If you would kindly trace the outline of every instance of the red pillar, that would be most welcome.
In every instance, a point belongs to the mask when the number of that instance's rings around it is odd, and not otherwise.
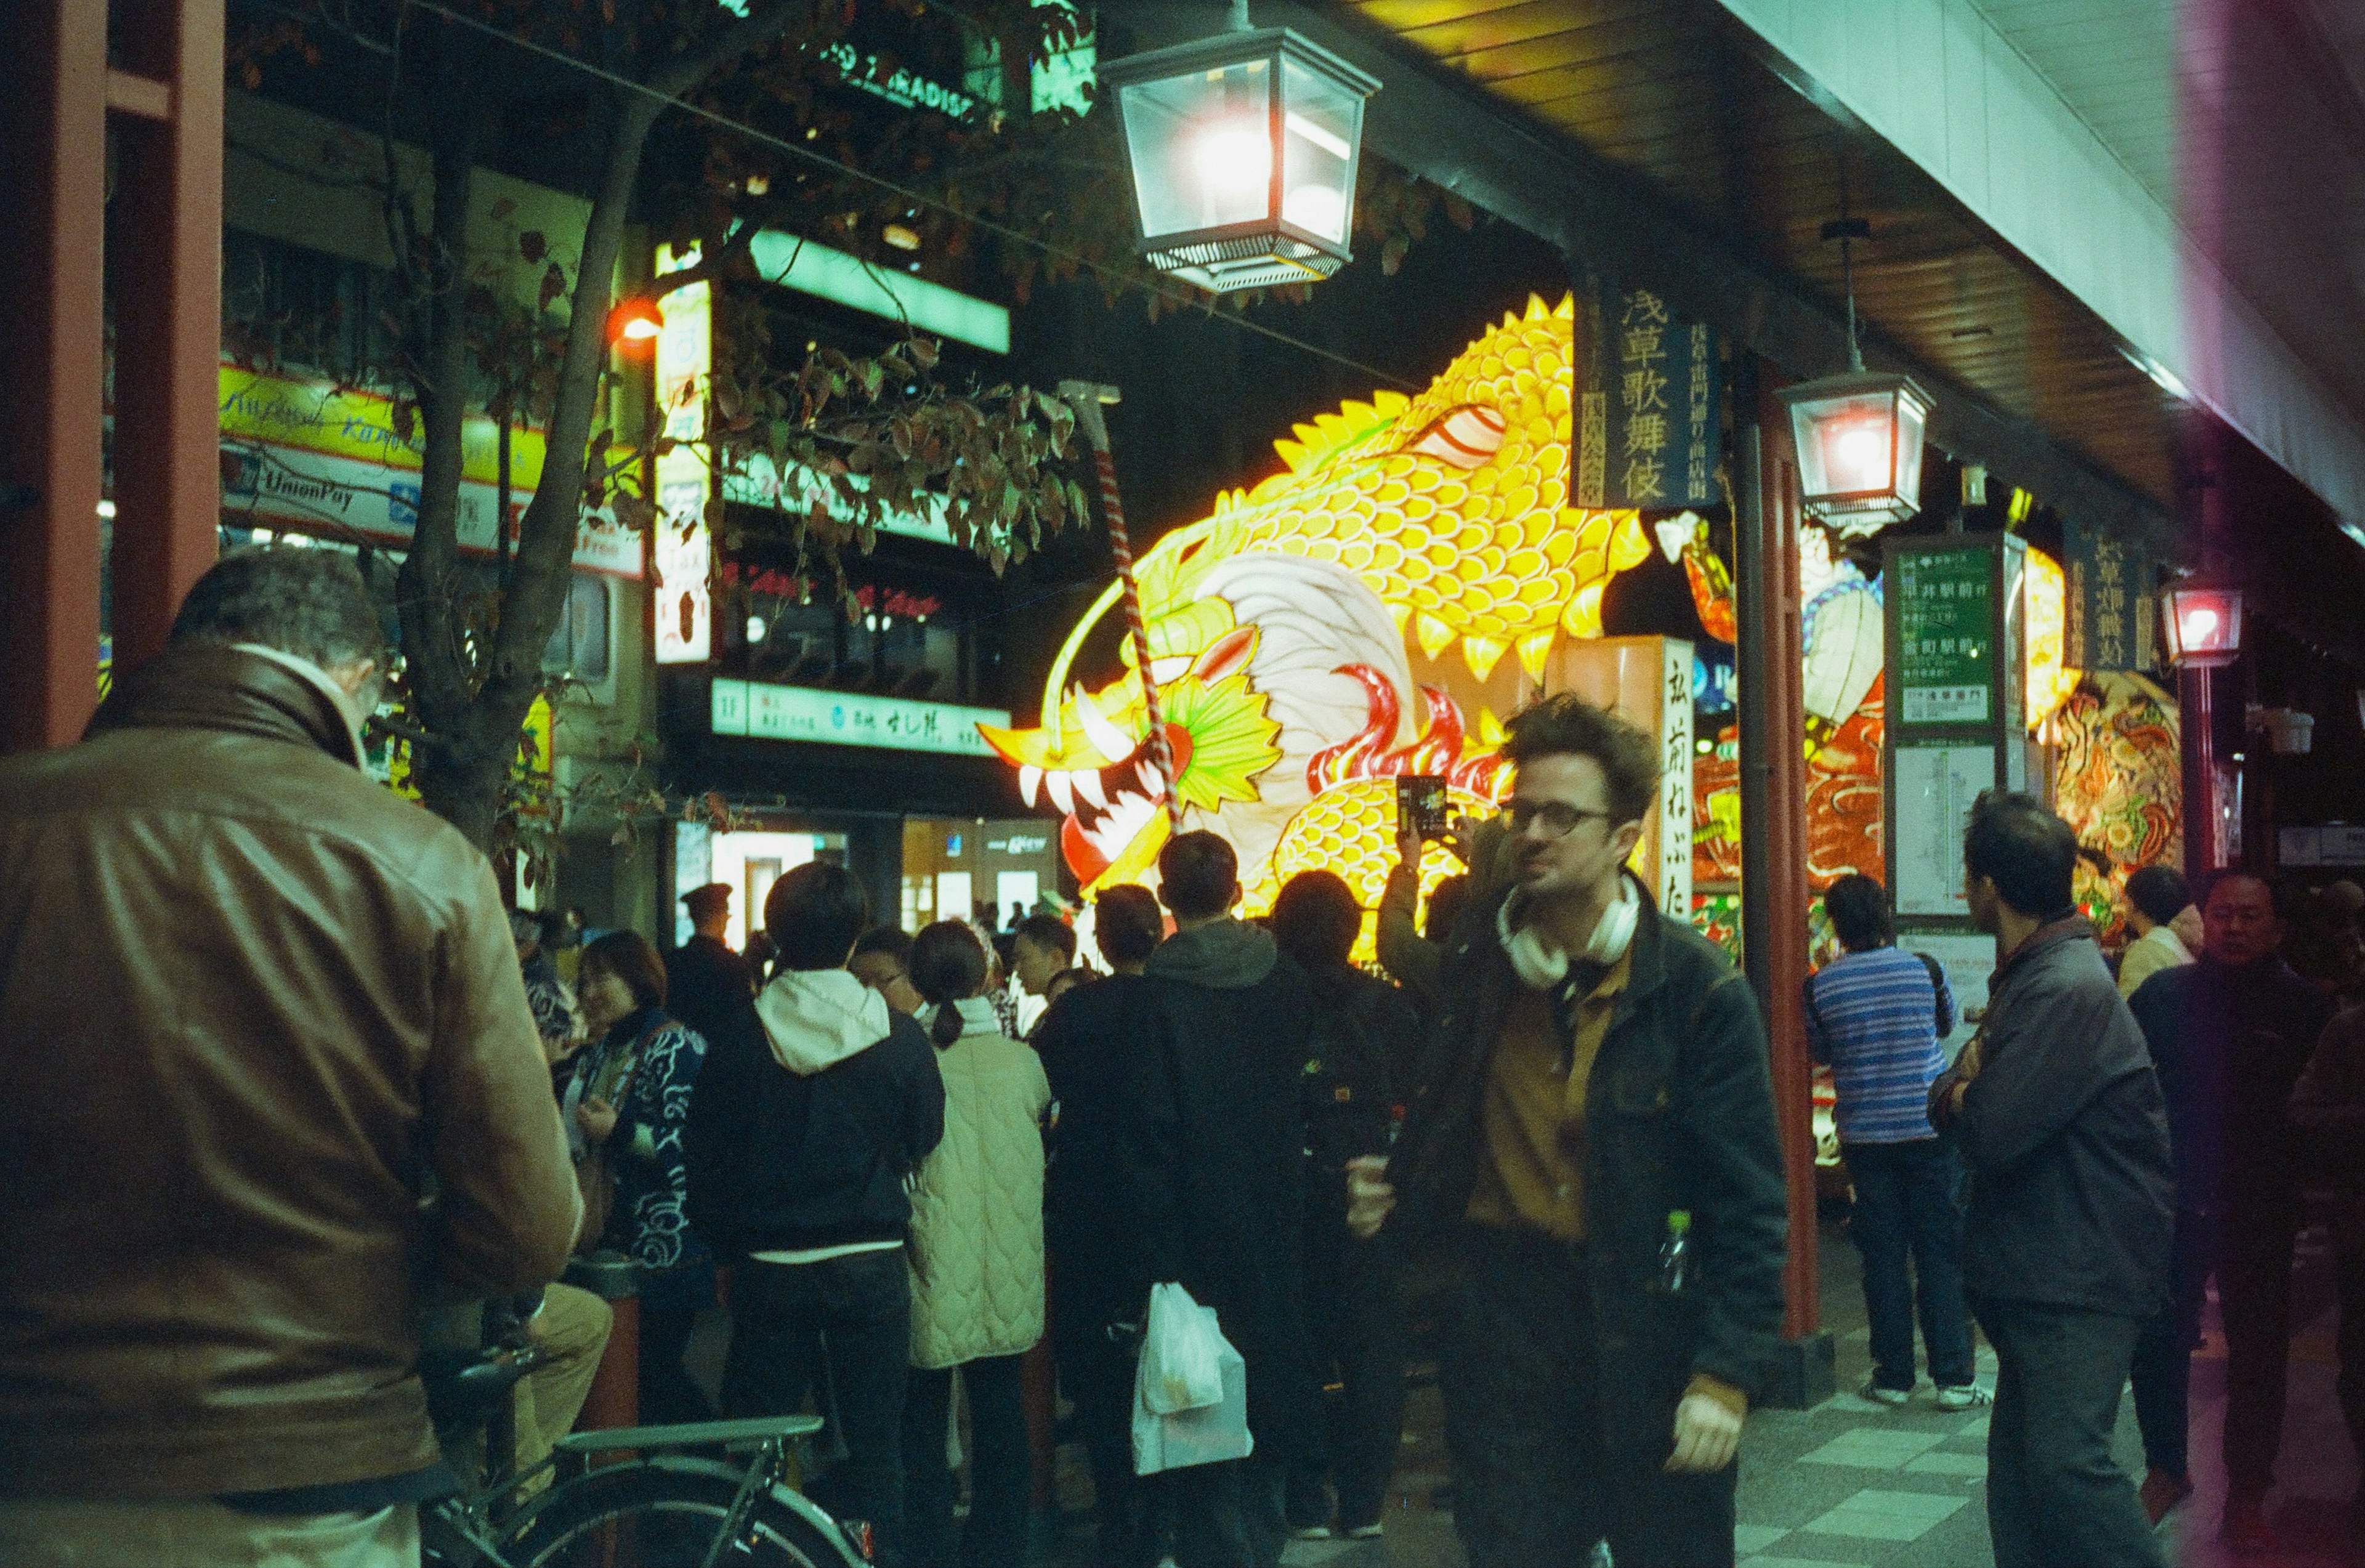
[[[1798,1341],[1820,1328],[1815,1167],[1810,1054],[1800,1001],[1807,973],[1809,899],[1805,828],[1802,588],[1798,543],[1799,518],[1796,469],[1787,440],[1768,440],[1765,489],[1769,657],[1767,715],[1775,740],[1771,754],[1769,885],[1767,890],[1770,1057],[1786,1174],[1790,1236],[1785,1272],[1785,1337]]]
[[[118,264],[113,458],[116,517],[112,631],[118,668],[134,667],[162,650],[182,596],[215,558],[219,498],[218,425],[222,205],[224,0],[115,0],[125,70],[110,73],[108,98],[118,137],[118,185],[114,199]]]
[[[78,736],[95,705],[99,631],[102,269],[106,96],[106,8],[83,0],[24,0],[8,32],[14,65],[0,100],[0,208],[13,217],[16,236],[0,252],[0,369],[13,425],[0,450],[0,751],[67,745]]]

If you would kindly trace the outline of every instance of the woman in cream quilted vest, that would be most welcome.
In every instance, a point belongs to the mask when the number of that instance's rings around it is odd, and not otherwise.
[[[945,1137],[913,1177],[911,1372],[902,1427],[910,1568],[999,1568],[1025,1561],[1030,1459],[1022,1389],[1022,1357],[1041,1339],[1045,1322],[1043,1205],[1045,1154],[1040,1124],[1051,1099],[1047,1079],[1034,1049],[1004,1036],[985,995],[990,957],[970,927],[949,920],[928,926],[915,938],[909,975],[930,1007],[921,1014],[937,1048],[946,1093]],[[970,1415],[971,1502],[965,1530],[956,1530],[948,1447],[953,1372],[960,1372]]]

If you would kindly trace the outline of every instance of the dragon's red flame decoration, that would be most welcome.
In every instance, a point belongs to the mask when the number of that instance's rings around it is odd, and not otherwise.
[[[1429,718],[1428,729],[1409,746],[1389,752],[1386,745],[1400,725],[1401,709],[1393,685],[1381,672],[1364,664],[1349,664],[1335,671],[1356,679],[1366,691],[1371,722],[1351,739],[1317,752],[1307,762],[1306,781],[1311,795],[1355,780],[1425,775],[1444,776],[1451,789],[1498,801],[1508,782],[1508,764],[1498,750],[1490,748],[1465,756],[1466,725],[1459,705],[1441,689],[1426,686],[1420,689]]]

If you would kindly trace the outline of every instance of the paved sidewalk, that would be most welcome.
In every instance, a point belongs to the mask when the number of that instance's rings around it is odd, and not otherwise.
[[[1840,1225],[1825,1224],[1821,1238],[1822,1321],[1835,1335],[1841,1394],[1809,1411],[1754,1411],[1742,1445],[1737,1542],[1743,1568],[1981,1568],[1992,1562],[1984,1511],[1986,1412],[1939,1412],[1925,1383],[1903,1409],[1876,1405],[1854,1394],[1869,1377],[1869,1354],[1855,1252]],[[2269,1516],[2281,1540],[2275,1552],[2234,1558],[2214,1540],[2223,1500],[2224,1341],[2213,1301],[2204,1317],[2206,1341],[2194,1364],[2191,1449],[2197,1493],[2163,1525],[2163,1545],[2174,1568],[2365,1568],[2365,1551],[2349,1538],[2349,1502],[2360,1477],[2334,1394],[2336,1316],[2325,1237],[2319,1229],[2302,1238],[2294,1291],[2294,1342],[2279,1485],[2269,1500]],[[1463,1568],[1464,1560],[1453,1535],[1440,1409],[1433,1383],[1414,1388],[1382,1540],[1293,1542],[1283,1561],[1292,1568]],[[1069,1444],[1059,1450],[1059,1490],[1065,1515],[1048,1568],[1073,1568],[1086,1560],[1090,1491],[1080,1449]],[[2123,1402],[2115,1445],[2122,1463],[2139,1478],[2143,1461],[2130,1399]],[[724,1324],[704,1323],[691,1361],[710,1381],[720,1367]],[[1980,1347],[1980,1381],[1992,1385],[1993,1354]]]

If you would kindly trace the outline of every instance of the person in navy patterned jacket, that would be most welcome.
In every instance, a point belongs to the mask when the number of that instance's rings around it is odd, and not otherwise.
[[[712,1406],[683,1368],[683,1354],[698,1312],[716,1303],[712,1256],[687,1227],[683,1134],[697,1078],[708,1047],[702,1036],[666,1014],[667,979],[662,958],[649,939],[627,929],[605,935],[583,949],[577,996],[590,1043],[577,1054],[563,1096],[570,1139],[607,1149],[616,1185],[604,1244],[625,1252],[644,1268],[640,1287],[639,1417],[645,1425],[712,1419]]]

